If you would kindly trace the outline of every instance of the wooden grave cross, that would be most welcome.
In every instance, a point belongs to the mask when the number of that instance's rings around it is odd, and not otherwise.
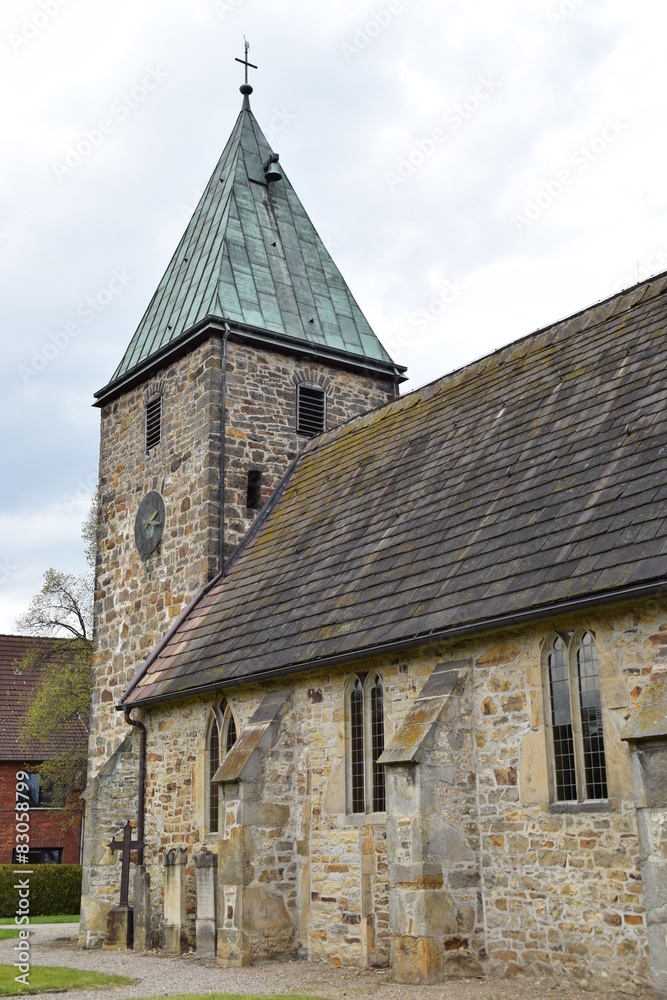
[[[109,845],[112,851],[121,851],[121,871],[120,906],[128,906],[130,863],[130,857],[131,851],[142,851],[144,846],[143,841],[132,841],[132,830],[130,821],[128,820],[123,829],[123,836],[122,840],[118,840],[112,839]]]

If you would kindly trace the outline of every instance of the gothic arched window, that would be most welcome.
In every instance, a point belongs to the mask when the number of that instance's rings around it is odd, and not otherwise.
[[[207,766],[208,810],[207,824],[209,833],[219,833],[219,813],[220,799],[219,784],[212,780],[221,762],[221,745],[224,749],[224,757],[230,751],[237,739],[237,729],[235,717],[229,705],[224,702],[220,705],[221,719],[219,713],[213,712],[208,734],[206,749]]]
[[[546,663],[546,675],[551,735],[554,790],[556,801],[576,801],[605,799],[608,795],[606,773],[597,651],[591,634],[586,632],[578,638],[557,637],[550,642]]]
[[[384,751],[384,700],[382,679],[379,674],[370,678],[356,677],[349,693],[348,719],[349,729],[349,751],[348,774],[349,790],[348,807],[351,814],[385,811],[385,768],[377,762]]]
[[[371,775],[373,802],[373,812],[381,812],[385,811],[385,770],[383,765],[379,765],[378,761],[384,750],[384,721],[382,680],[378,674],[371,690]]]
[[[363,689],[360,679],[356,678],[355,684],[350,696],[350,744],[351,766],[351,812],[356,813],[363,813],[365,809],[365,778],[364,731],[364,696]]]
[[[219,749],[220,745],[218,721],[215,714],[211,721],[208,738],[207,752],[208,778],[209,791],[208,796],[208,829],[210,833],[218,833],[219,827],[219,785],[212,780],[219,766],[220,760]]]

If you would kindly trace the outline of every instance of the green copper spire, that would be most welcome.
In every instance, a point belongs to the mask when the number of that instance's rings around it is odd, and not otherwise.
[[[95,395],[105,397],[140,368],[143,372],[153,359],[158,360],[209,321],[228,321],[233,329],[259,331],[284,344],[303,344],[324,354],[397,373],[397,369],[372,330],[310,220],[250,109],[251,85],[242,85],[243,107],[219,161],[173,257],[122,360],[107,387]],[[244,63],[248,75],[247,48]]]

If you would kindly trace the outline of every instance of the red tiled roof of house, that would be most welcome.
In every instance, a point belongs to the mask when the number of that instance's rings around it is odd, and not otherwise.
[[[76,725],[45,744],[34,742],[24,746],[20,740],[20,723],[31,694],[39,680],[41,667],[21,671],[18,665],[29,652],[42,651],[47,657],[50,649],[54,654],[44,663],[53,662],[61,654],[59,649],[66,645],[66,640],[9,635],[0,635],[0,704],[2,708],[0,715],[0,760],[44,760],[64,751],[85,748],[88,736],[83,724]]]

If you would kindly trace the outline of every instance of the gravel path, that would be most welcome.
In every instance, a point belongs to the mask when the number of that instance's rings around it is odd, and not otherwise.
[[[428,987],[411,987],[394,984],[388,970],[366,971],[337,969],[327,964],[292,961],[264,963],[245,969],[217,968],[214,959],[197,958],[194,954],[173,958],[152,953],[141,955],[130,952],[81,951],[76,948],[77,924],[35,926],[31,942],[34,964],[71,967],[128,976],[140,980],[136,985],[105,990],[116,1000],[193,992],[204,994],[214,992],[273,994],[304,993],[333,1000],[375,997],[379,1000],[533,1000],[543,997],[547,1000],[590,1000],[591,993],[554,984],[549,980],[536,981],[525,978],[511,980],[466,980]],[[0,963],[13,962],[13,941],[0,941]],[[100,1000],[101,991],[81,990],[72,994],[73,1000]],[[627,996],[605,994],[605,1000],[627,1000]]]

